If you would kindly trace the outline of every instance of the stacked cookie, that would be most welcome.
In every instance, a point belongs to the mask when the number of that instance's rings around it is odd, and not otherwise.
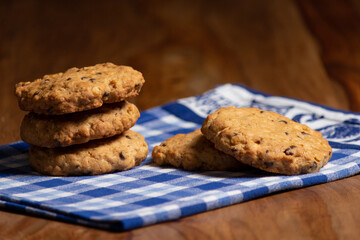
[[[139,134],[129,130],[136,122],[140,115],[139,111],[136,106],[125,99],[139,95],[142,86],[145,82],[141,73],[127,66],[118,66],[111,63],[106,63],[82,68],[72,68],[63,73],[59,73],[45,76],[32,82],[21,82],[16,85],[16,94],[18,98],[20,109],[31,112],[24,116],[21,126],[21,138],[30,145],[29,156],[30,166],[42,174],[59,176],[74,175],[94,175],[126,170],[138,165],[145,159],[148,153],[148,147],[143,137]]]
[[[270,172],[288,175],[302,174],[316,172],[328,162],[332,155],[332,149],[327,140],[322,137],[321,133],[277,113],[254,108],[223,107],[208,116],[204,122],[201,129],[189,134],[183,134],[172,137],[160,145],[155,147],[152,154],[155,162],[160,165],[168,164],[188,170],[228,170],[243,169],[236,162]]]

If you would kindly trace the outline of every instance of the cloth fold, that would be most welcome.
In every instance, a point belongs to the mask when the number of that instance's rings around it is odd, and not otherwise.
[[[140,118],[132,129],[144,136],[149,146],[150,153],[145,161],[139,166],[127,171],[97,176],[67,177],[54,177],[42,176],[32,170],[28,164],[28,145],[22,141],[0,146],[0,208],[27,214],[114,231],[122,231],[171,220],[250,200],[276,192],[304,187],[328,182],[355,175],[360,172],[360,114],[338,110],[298,100],[264,94],[236,84],[224,84],[201,95],[177,100],[168,104],[143,111]],[[152,163],[151,152],[154,147],[173,135],[180,133],[187,133],[199,128],[208,114],[223,106],[256,107],[277,112],[321,132],[333,148],[333,155],[328,164],[317,173],[292,176],[286,176],[269,173],[260,170],[250,169],[243,172],[223,172],[219,171],[207,172],[189,172],[169,167],[159,167]]]

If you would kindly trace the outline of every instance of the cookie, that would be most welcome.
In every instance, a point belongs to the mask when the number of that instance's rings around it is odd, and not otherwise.
[[[40,173],[47,175],[59,176],[78,175],[96,175],[127,170],[139,165],[147,156],[148,152],[148,148],[143,136],[130,130],[128,130],[122,134],[109,138],[91,141],[85,144],[77,145],[61,148],[43,148],[34,146],[30,146],[29,155],[29,161],[32,168]]]
[[[59,73],[45,76],[32,82],[21,82],[15,85],[15,93],[18,98],[18,102],[21,109],[27,111],[31,111],[39,114],[58,115],[82,111],[100,107],[105,103],[111,103],[123,101],[124,99],[138,95],[144,82],[145,82],[141,73],[128,66],[118,66],[111,63],[106,63],[93,66],[81,68],[72,68],[63,73]]]
[[[222,171],[229,170],[239,170],[247,168],[234,158],[214,148],[213,143],[207,140],[201,133],[200,129],[199,129],[187,134],[178,134],[168,139],[158,146],[153,149],[152,154],[155,163],[159,165],[171,165],[175,167],[190,171],[201,170],[209,171],[214,170]]]
[[[255,108],[245,108],[223,107],[208,116],[204,122],[201,129],[206,138],[213,142],[216,148],[234,157],[241,162],[260,169],[270,172],[288,175],[292,175],[316,172],[328,162],[332,155],[332,149],[320,132],[313,130],[307,126],[293,121],[286,117],[270,111],[266,111]]]
[[[85,143],[91,140],[109,137],[119,134],[131,128],[136,122],[140,115],[139,111],[135,105],[124,100],[123,102],[110,104],[106,104],[99,108],[82,112],[56,116],[44,115],[40,115],[32,112],[25,115],[21,125],[20,132],[22,140],[32,145],[51,148],[58,147],[63,147],[71,145]]]

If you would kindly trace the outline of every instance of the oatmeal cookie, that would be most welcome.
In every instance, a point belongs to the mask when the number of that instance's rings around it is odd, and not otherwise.
[[[91,141],[85,144],[77,145],[61,148],[43,148],[34,146],[30,146],[29,157],[30,165],[32,168],[40,173],[47,175],[59,176],[78,175],[96,175],[127,170],[139,165],[147,156],[148,152],[148,147],[143,136],[130,130],[127,130],[122,134],[109,138]]]
[[[119,102],[138,95],[145,81],[141,73],[128,66],[118,66],[111,63],[106,63],[93,66],[81,68],[72,68],[63,73],[59,73],[45,76],[32,82],[21,82],[15,85],[15,93],[18,98],[18,102],[21,109],[27,111],[31,111],[39,114],[58,115],[82,111],[100,107],[105,103],[110,103]]]
[[[245,108],[223,107],[208,116],[204,122],[201,129],[206,138],[213,142],[216,148],[234,157],[239,161],[245,164],[270,172],[288,175],[292,175],[316,172],[328,162],[332,155],[332,149],[321,133],[312,129],[305,125],[295,122],[288,118],[279,114],[269,111],[261,110],[257,108]]]
[[[102,107],[87,111],[56,116],[46,115],[40,115],[32,112],[25,115],[21,125],[20,132],[22,140],[32,145],[50,148],[59,147],[63,147],[71,145],[85,143],[91,140],[109,137],[119,134],[131,128],[136,122],[140,115],[139,111],[135,105],[124,100],[123,102],[103,105]]]

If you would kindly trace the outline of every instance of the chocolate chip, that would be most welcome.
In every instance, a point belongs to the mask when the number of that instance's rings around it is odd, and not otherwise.
[[[304,132],[300,132],[304,135],[309,135],[311,134]]]
[[[332,153],[330,150],[328,155],[330,156]]]
[[[308,168],[312,169],[312,170],[317,168],[317,162],[314,161],[313,164]]]
[[[160,145],[164,147],[167,145],[164,143],[162,144]]]
[[[288,132],[285,132],[286,135],[289,135]]]
[[[236,136],[238,135],[238,133],[234,132],[233,131],[233,135]]]
[[[84,80],[88,78],[89,77],[81,77],[81,80]]]
[[[44,79],[42,83],[40,84],[42,85],[46,85],[50,80],[51,79]]]
[[[130,136],[126,135],[125,137],[128,139],[132,139]]]
[[[234,148],[230,150],[233,152],[237,152],[239,150]]]
[[[42,91],[40,90],[36,91],[33,95],[33,97],[37,95]]]
[[[121,151],[119,155],[122,160],[125,160],[126,159],[122,152]]]
[[[269,162],[268,161],[264,162],[264,163],[267,169],[268,168],[269,168],[273,166],[275,164],[273,162]]]
[[[293,155],[294,154],[291,150],[297,147],[293,145],[292,144],[289,148],[285,149],[284,153],[287,155]]]
[[[67,78],[66,81],[70,81],[71,79],[72,78]]]
[[[271,151],[268,150],[266,150],[265,153],[267,154]]]
[[[279,122],[281,122],[285,124],[288,124],[288,122],[284,120],[279,120]]]
[[[81,166],[78,164],[76,166],[75,164],[75,169],[77,169]]]
[[[141,85],[142,84],[137,84],[134,86],[136,90],[137,89],[138,89]]]
[[[99,75],[103,74],[100,72],[95,73],[98,75]]]
[[[92,78],[88,80],[92,82],[92,83],[97,79]]]
[[[262,140],[263,139],[258,139],[254,142],[257,144],[261,144]]]
[[[80,72],[80,69],[79,69],[75,72]]]
[[[111,94],[107,91],[103,94],[102,98],[105,98],[109,96]]]
[[[264,113],[263,109],[262,111],[261,109],[260,113]]]

